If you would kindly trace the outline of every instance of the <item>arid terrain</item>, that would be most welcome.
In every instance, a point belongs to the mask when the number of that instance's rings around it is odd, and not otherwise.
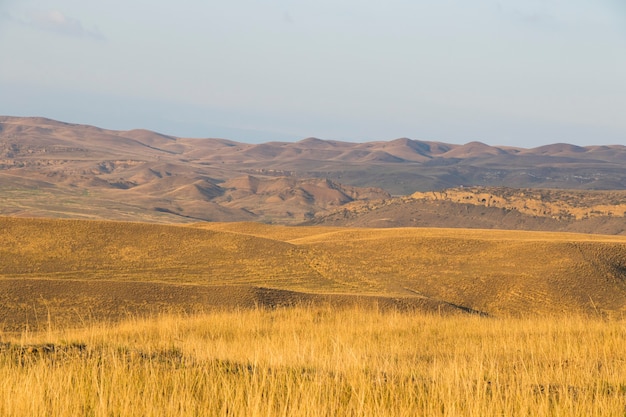
[[[626,234],[626,192],[622,175],[626,148],[618,146],[577,147],[569,145],[554,145],[533,149],[501,148],[475,143],[457,145],[401,139],[388,142],[352,143],[307,139],[292,143],[244,144],[224,139],[184,139],[142,130],[120,132],[44,119],[1,117],[0,122],[0,176],[2,240],[0,319],[7,328],[40,328],[52,321],[77,323],[92,318],[119,319],[129,315],[162,312],[199,312],[208,308],[295,305],[303,303],[345,305],[364,304],[403,309],[474,312],[488,315],[571,312],[621,314],[624,309],[624,238],[607,236]],[[269,226],[245,221],[307,225],[303,227]],[[555,231],[585,233],[597,236],[551,233]],[[533,233],[507,232],[499,229],[537,231]],[[458,187],[434,190],[433,185]]]
[[[259,223],[196,223],[184,225],[107,221],[0,217],[0,382],[0,415],[107,416],[288,415],[293,416],[368,415],[404,416],[573,415],[622,417],[626,400],[624,345],[626,341],[626,237],[594,234],[434,228],[370,228],[268,225]]]
[[[626,148],[622,146],[581,147],[559,144],[532,149],[495,147],[475,142],[460,146],[402,138],[387,142],[349,143],[311,138],[291,143],[244,144],[224,139],[185,139],[142,130],[121,132],[36,118],[0,117],[0,415],[5,416],[232,416],[481,416],[502,415],[623,417],[626,400],[626,235]]]
[[[486,314],[490,316],[572,314],[620,315],[626,313],[626,241],[624,237],[559,233],[410,228],[376,229],[271,226],[254,223],[205,223],[183,226],[97,221],[0,218],[0,229],[3,245],[0,249],[0,320],[6,329],[40,329],[50,325],[80,324],[85,321],[119,319],[127,316],[174,312],[192,313],[227,307],[282,306],[307,304],[364,305],[445,313],[453,312]]]
[[[350,224],[375,227],[406,226],[509,228],[623,234],[626,179],[626,147],[617,145],[581,147],[559,143],[532,149],[490,146],[475,142],[457,145],[408,139],[361,143],[351,143],[310,138],[291,143],[281,142],[246,144],[224,139],[196,139],[180,138],[143,130],[117,131],[38,118],[18,118],[0,116],[0,214],[9,216],[102,219],[173,223],[204,221],[258,221],[272,223]],[[571,190],[561,195],[553,190]],[[561,198],[568,199],[562,204],[554,203]]]
[[[320,215],[302,224],[317,225],[366,227],[441,227],[550,231],[625,235],[626,231],[626,190],[603,191],[542,189],[516,189],[500,187],[464,187],[439,191],[417,192],[412,195],[379,200],[352,202]]]

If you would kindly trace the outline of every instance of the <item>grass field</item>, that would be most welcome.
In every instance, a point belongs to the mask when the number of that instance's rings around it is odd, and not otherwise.
[[[435,416],[626,416],[626,238],[613,236],[451,229],[372,229],[272,226],[250,223],[218,223],[181,226],[91,221],[0,218],[0,415],[9,416]]]
[[[374,229],[270,226],[252,223],[207,223],[184,226],[94,221],[0,218],[0,323],[7,330],[37,329],[47,326],[48,316],[54,325],[78,325],[86,321],[169,312],[189,314],[224,307],[285,306],[305,303],[368,304],[426,311],[445,312],[457,309],[480,312],[493,316],[560,314],[600,314],[609,317],[622,317],[626,311],[626,237],[559,233],[456,229],[426,229],[418,228]]]
[[[626,322],[587,317],[501,318],[496,319],[477,316],[394,312],[357,308],[340,309],[329,307],[232,310],[195,316],[165,316],[148,320],[128,320],[113,326],[94,324],[78,330],[51,329],[47,332],[0,336],[4,342],[0,347],[0,415],[10,416],[340,416],[626,416]]]

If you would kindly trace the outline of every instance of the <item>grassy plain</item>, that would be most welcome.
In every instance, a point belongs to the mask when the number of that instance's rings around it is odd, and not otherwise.
[[[216,223],[181,226],[91,221],[0,218],[0,415],[5,416],[327,416],[519,416],[626,416],[626,238],[613,236],[451,229],[371,229],[271,226],[252,223]]]
[[[97,221],[0,218],[0,321],[8,331],[47,327],[49,317],[54,325],[78,324],[94,319],[112,319],[163,312],[190,313],[225,307],[277,306],[307,303],[366,304],[432,311],[473,310],[494,316],[560,314],[599,314],[620,318],[626,311],[626,237],[561,233],[485,230],[408,228],[376,229],[271,226],[252,223],[206,223],[183,226]]]
[[[165,316],[148,320],[130,320],[111,326],[94,324],[83,329],[4,335],[0,356],[0,414],[6,416],[232,416],[621,416],[626,415],[626,322],[619,320],[608,321],[597,317],[489,318],[472,315],[442,315],[357,308],[297,307],[292,308],[233,310],[194,316]]]

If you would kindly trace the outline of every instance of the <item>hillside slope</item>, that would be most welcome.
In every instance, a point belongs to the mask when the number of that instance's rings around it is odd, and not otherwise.
[[[1,319],[7,328],[44,324],[49,313],[54,321],[116,318],[128,314],[145,314],[168,310],[195,311],[216,307],[264,305],[273,306],[313,302],[376,304],[382,307],[417,308],[429,311],[476,311],[492,315],[577,313],[620,314],[626,312],[626,238],[569,234],[446,229],[346,229],[315,227],[299,228],[242,223],[169,226],[136,223],[0,218],[0,236],[5,243],[0,250]]]

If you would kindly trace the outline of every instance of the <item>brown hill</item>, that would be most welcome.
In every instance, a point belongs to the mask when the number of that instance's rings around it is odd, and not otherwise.
[[[386,198],[389,194],[380,189],[346,186],[324,179],[299,179],[286,172],[262,169],[251,177],[245,168],[247,162],[277,157],[290,144],[278,143],[252,146],[224,140],[197,140],[176,138],[144,130],[118,132],[36,118],[17,118],[1,117],[0,122],[0,190],[5,198],[0,213],[17,216],[37,216],[91,218],[169,222],[182,222],[195,220],[234,221],[261,219],[268,221],[301,222],[318,213],[345,203],[366,198]],[[239,179],[243,176],[261,184],[259,192],[253,191]],[[233,152],[242,166],[231,164]],[[275,176],[288,175],[282,179]]]
[[[622,237],[527,232],[439,229],[351,229],[272,226],[250,223],[205,223],[195,226],[170,226],[150,224],[67,220],[0,218],[0,235],[4,244],[0,249],[0,318],[7,329],[46,325],[47,321],[76,323],[90,319],[115,319],[127,314],[148,314],[165,311],[196,311],[210,308],[289,305],[314,302],[339,304],[370,303],[383,307],[424,309],[430,311],[477,311],[492,315],[577,313],[620,314],[626,312],[626,240]]]
[[[483,143],[474,141],[461,146],[455,147],[442,155],[446,158],[480,158],[505,155],[510,154],[506,151],[498,147],[494,147]]]
[[[272,222],[278,219],[289,219],[300,222],[312,218],[316,213],[325,212],[350,202],[373,199],[390,198],[389,194],[380,189],[345,186],[326,179],[315,179],[301,180],[291,177],[267,178],[259,178],[248,175],[227,181],[221,185],[225,193],[214,201],[226,207],[252,211],[266,221]]]
[[[52,216],[147,220],[177,222],[191,219],[216,220],[268,219],[268,212],[273,221],[297,222],[307,213],[320,213],[330,208],[313,193],[313,200],[305,198],[307,207],[268,210],[265,206],[268,196],[263,193],[254,197],[245,193],[246,203],[233,203],[234,193],[227,202],[230,187],[221,187],[224,183],[249,174],[265,182],[278,177],[290,178],[294,193],[298,194],[304,185],[294,185],[293,180],[328,179],[339,187],[381,188],[392,194],[407,195],[419,191],[439,190],[459,186],[502,186],[522,188],[598,189],[624,189],[626,182],[626,146],[580,146],[557,144],[530,149],[491,146],[477,142],[455,145],[402,138],[390,141],[354,143],[308,138],[294,143],[280,142],[246,144],[224,139],[190,139],[164,135],[146,130],[116,131],[37,118],[21,118],[0,116],[0,189],[8,202],[0,208],[0,214],[31,216],[47,213]],[[198,193],[191,184],[201,184]],[[285,201],[276,194],[273,201]]]

